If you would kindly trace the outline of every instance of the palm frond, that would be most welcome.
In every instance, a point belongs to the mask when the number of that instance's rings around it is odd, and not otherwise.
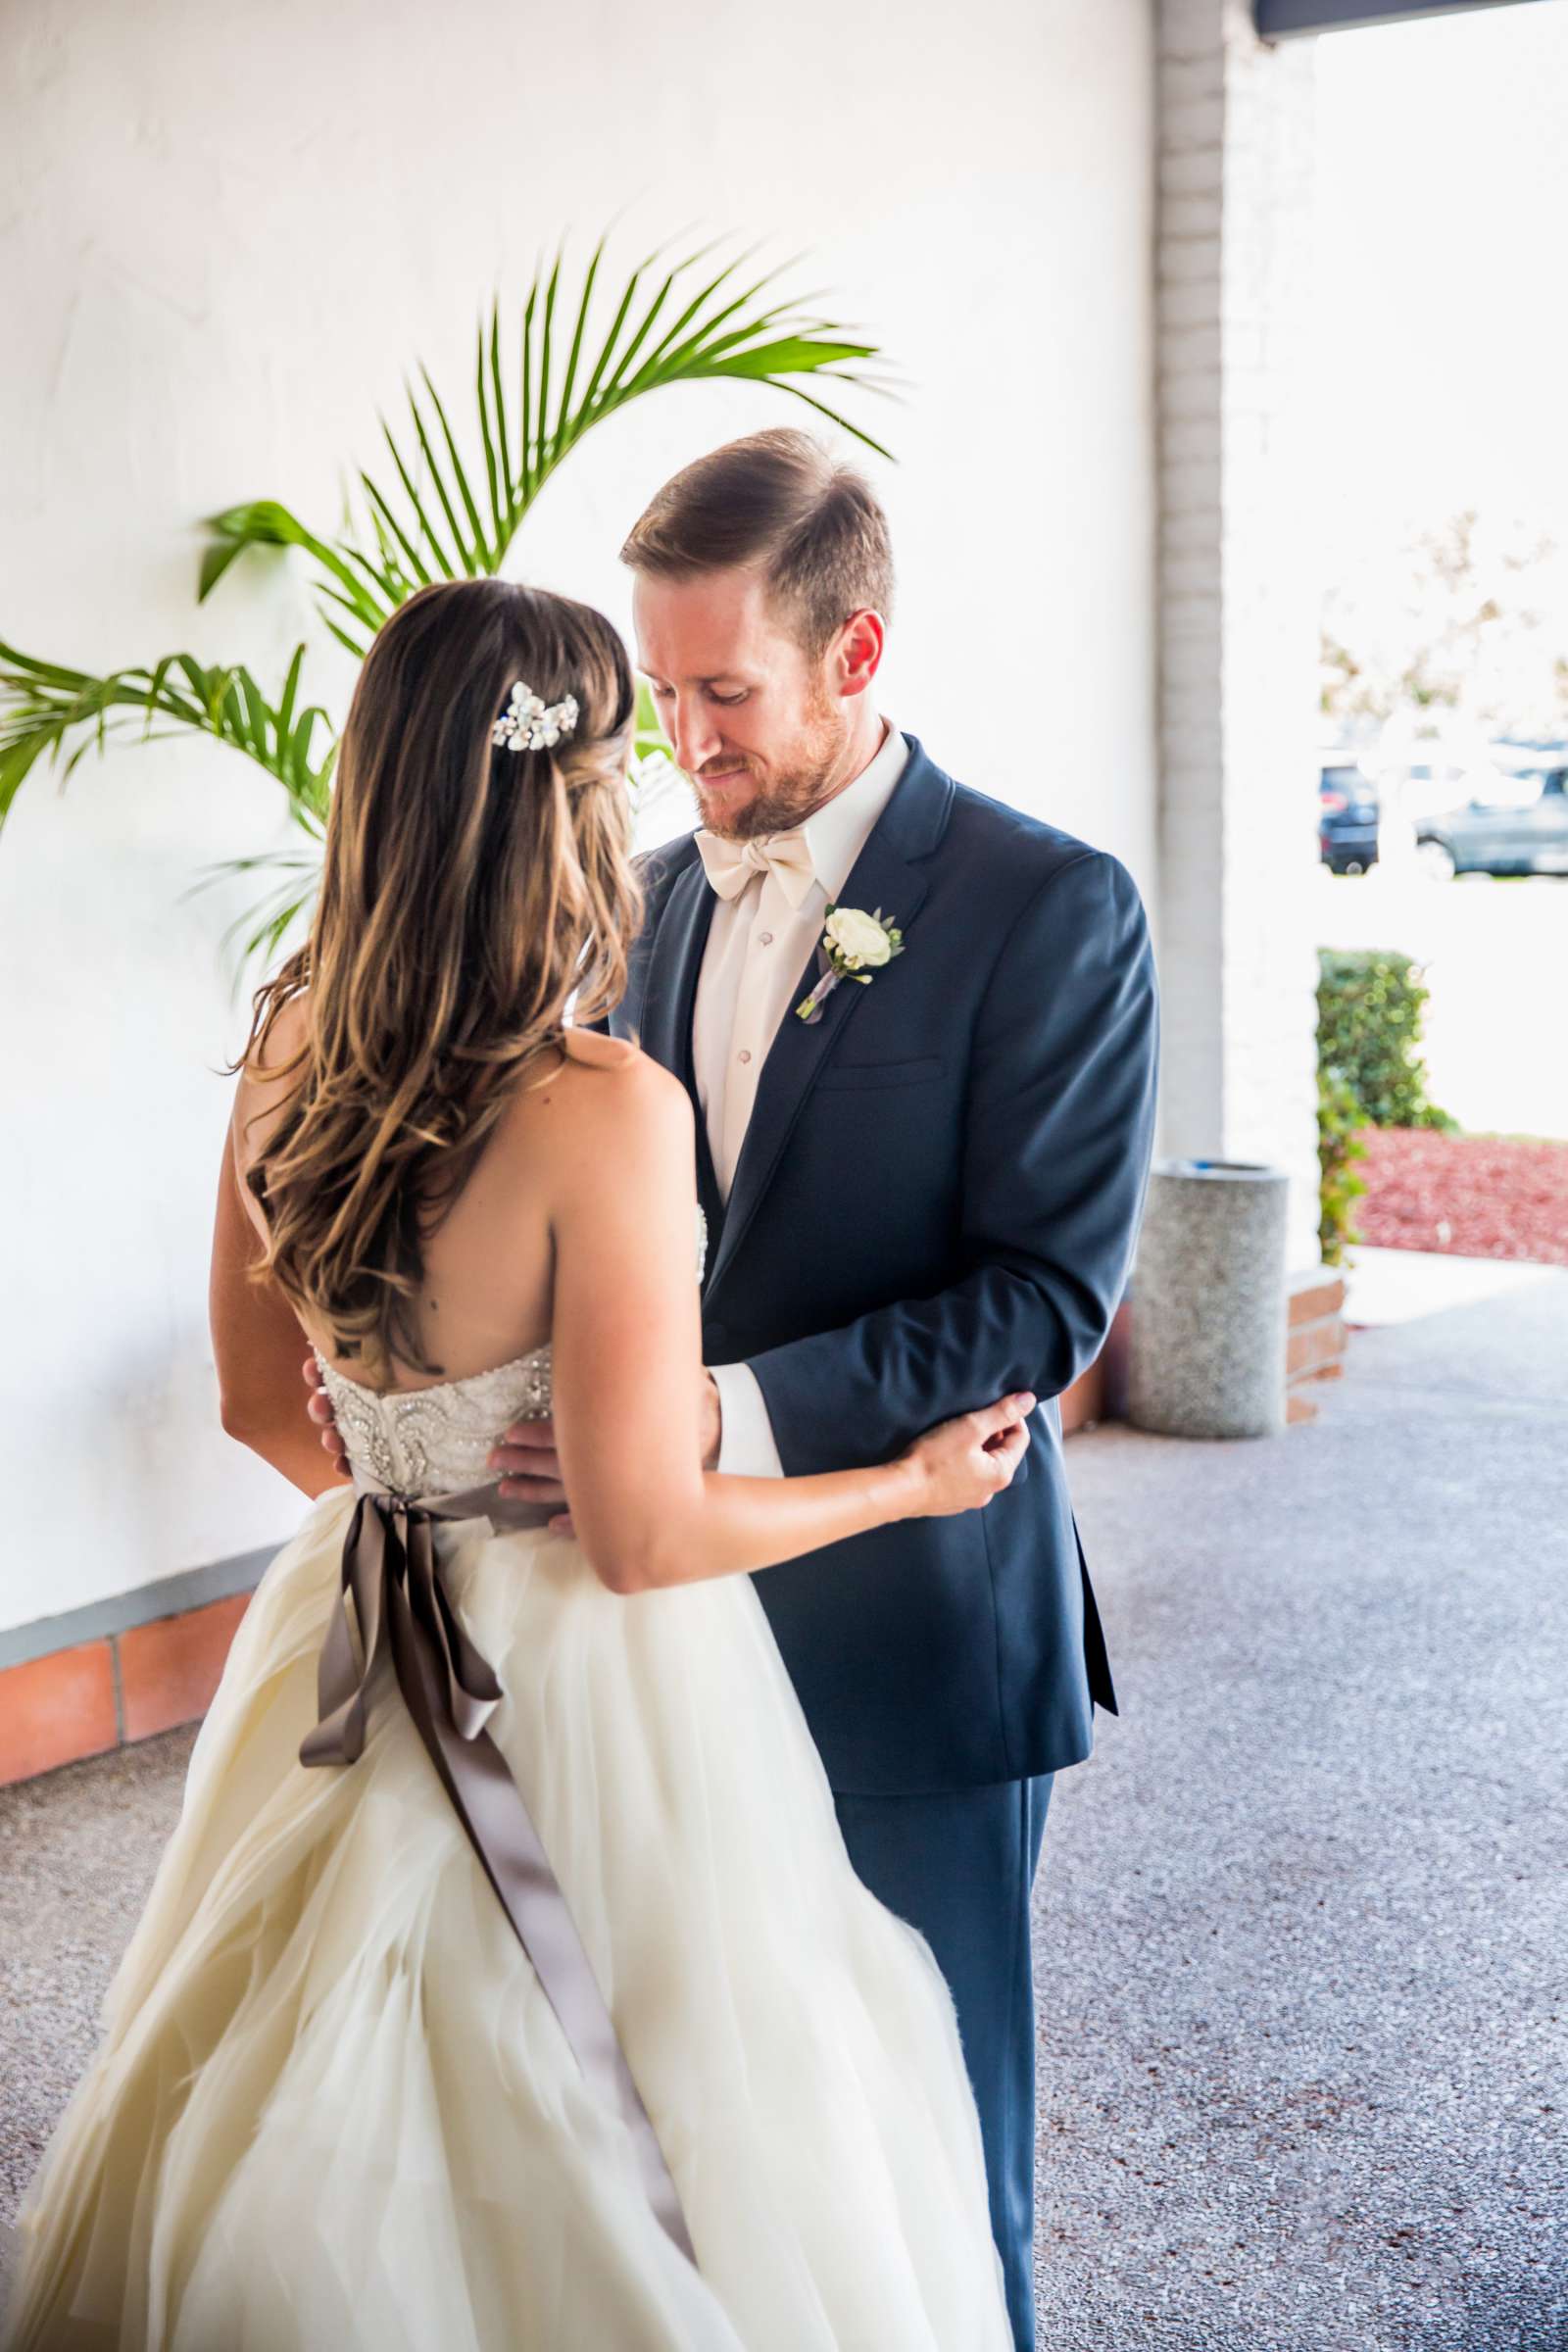
[[[877,345],[809,308],[819,293],[780,301],[772,289],[791,262],[749,277],[750,249],[712,267],[715,245],[700,246],[669,265],[659,250],[644,259],[612,296],[602,289],[607,239],[598,240],[574,292],[566,286],[564,248],[540,265],[523,300],[516,338],[504,337],[499,299],[478,322],[473,367],[473,418],[465,441],[426,368],[405,387],[406,422],[380,421],[392,472],[359,474],[361,511],[332,538],[313,532],[277,500],[251,501],[212,518],[200,585],[206,596],[245,545],[296,546],[316,559],[321,617],[337,639],[357,652],[413,589],[430,580],[499,572],[526,514],[565,456],[598,424],[636,399],[674,384],[728,378],[770,385],[803,401],[883,457],[890,453],[839,409],[840,389],[885,394],[893,387],[867,365],[882,356]]]
[[[324,818],[336,747],[325,711],[320,706],[298,708],[304,646],[295,649],[279,703],[271,704],[243,664],[210,668],[185,652],[164,657],[152,668],[134,667],[99,675],[39,661],[0,641],[0,821],[2,826],[24,782],[41,758],[60,768],[66,780],[87,752],[132,732],[142,741],[193,731],[211,736],[249,757],[284,788],[292,806],[318,820]]]
[[[204,601],[234,560],[249,546],[300,547],[308,552],[336,582],[339,590],[372,631],[379,623],[379,607],[354,567],[354,557],[340,545],[313,534],[280,501],[249,501],[208,518],[207,526],[214,536],[204,553],[198,583],[198,602]]]
[[[310,852],[275,851],[223,860],[206,868],[183,895],[187,900],[238,876],[256,874],[273,877],[273,886],[235,916],[221,935],[220,950],[229,959],[232,991],[236,996],[247,969],[259,959],[264,965],[272,962],[291,932],[302,925],[313,909],[320,882],[320,851],[324,828],[319,819],[296,808],[293,813],[314,844]]]

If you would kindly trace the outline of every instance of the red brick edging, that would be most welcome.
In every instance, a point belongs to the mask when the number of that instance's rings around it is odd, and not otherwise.
[[[1287,1420],[1293,1425],[1316,1418],[1317,1403],[1302,1392],[1307,1382],[1341,1377],[1348,1333],[1344,1317],[1346,1287],[1344,1277],[1324,1271],[1298,1280],[1292,1288],[1289,1305],[1287,1343]]]
[[[22,1780],[200,1718],[210,1703],[249,1595],[241,1593],[0,1671],[0,1786]]]

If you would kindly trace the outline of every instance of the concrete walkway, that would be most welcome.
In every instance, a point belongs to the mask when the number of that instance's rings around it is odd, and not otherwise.
[[[1347,1379],[1321,1389],[1322,1418],[1272,1442],[1198,1446],[1108,1428],[1071,1442],[1071,1480],[1112,1650],[1123,1717],[1102,1720],[1097,1756],[1056,1783],[1036,1899],[1041,2091],[1038,2261],[1041,2352],[1563,2352],[1568,2345],[1568,1272],[1510,1270],[1423,1314],[1401,1290],[1399,1317],[1354,1336]],[[10,2215],[48,2127],[93,2043],[95,2006],[176,1810],[190,1735],[182,1733],[0,1794],[0,2220]]]
[[[1568,2328],[1568,1271],[1499,1267],[1495,1279],[1436,1277],[1469,1302],[1415,1314],[1407,1286],[1369,1304],[1342,1383],[1319,1386],[1320,1420],[1266,1443],[1196,1446],[1106,1428],[1068,1448],[1078,1515],[1106,1624],[1123,1715],[1102,1724],[1094,1760],[1057,1781],[1037,1890],[1037,1978],[1041,2063],[1038,2259],[1043,2352],[1564,2352]]]

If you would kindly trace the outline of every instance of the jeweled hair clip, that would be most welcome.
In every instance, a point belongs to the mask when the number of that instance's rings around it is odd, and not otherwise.
[[[514,752],[553,747],[574,731],[579,714],[578,701],[571,695],[549,707],[528,685],[519,681],[512,687],[509,706],[492,727],[492,743]]]

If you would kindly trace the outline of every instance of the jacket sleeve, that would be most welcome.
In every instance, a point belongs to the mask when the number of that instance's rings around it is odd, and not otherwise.
[[[1157,985],[1147,918],[1133,878],[1110,854],[1088,850],[1050,876],[1011,925],[987,986],[973,1035],[962,1151],[960,1278],[929,1297],[891,1304],[835,1329],[775,1348],[749,1359],[763,1395],[784,1469],[793,1474],[886,1460],[930,1425],[1019,1389],[1059,1396],[1101,1349],[1130,1270],[1153,1150],[1158,1034]]]

